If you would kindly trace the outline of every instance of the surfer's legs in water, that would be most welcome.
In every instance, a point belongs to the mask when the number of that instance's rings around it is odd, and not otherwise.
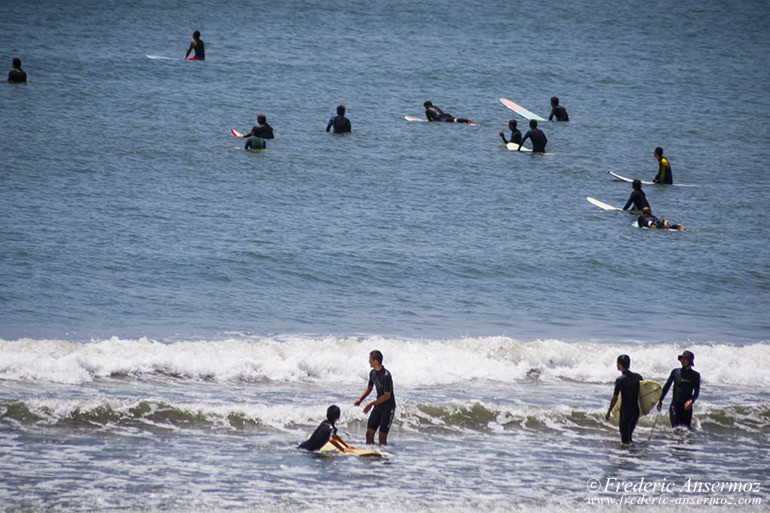
[[[623,444],[628,444],[632,442],[632,435],[636,425],[638,418],[638,413],[635,415],[626,415],[621,410],[619,418],[619,428],[621,436],[621,440]]]
[[[387,445],[387,436],[394,417],[395,408],[383,409],[376,407],[372,411],[367,426],[366,436],[367,444],[373,444],[375,431],[379,430],[379,443],[382,445]]]
[[[669,410],[669,414],[670,422],[672,427],[682,426],[691,427],[692,415],[692,409],[686,410],[682,407],[676,407],[672,404]]]

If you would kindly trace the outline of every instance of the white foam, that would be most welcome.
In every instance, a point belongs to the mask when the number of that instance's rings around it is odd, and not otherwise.
[[[631,355],[633,369],[647,377],[661,379],[678,365],[676,356],[687,348],[696,354],[696,370],[701,372],[704,383],[763,386],[770,385],[770,344],[764,342],[741,346],[700,344],[693,346],[678,344],[606,344],[544,340],[525,342],[506,337],[464,338],[445,340],[422,340],[380,337],[287,337],[243,337],[212,341],[185,341],[165,343],[148,339],[110,339],[85,343],[56,340],[32,340],[0,341],[0,379],[78,384],[113,375],[145,375],[159,373],[192,380],[302,382],[341,385],[358,385],[365,381],[369,371],[368,354],[373,348],[381,350],[398,386],[414,387],[447,385],[472,381],[512,382],[537,376],[541,379],[566,379],[584,382],[611,383],[617,376],[615,361],[620,353]]]

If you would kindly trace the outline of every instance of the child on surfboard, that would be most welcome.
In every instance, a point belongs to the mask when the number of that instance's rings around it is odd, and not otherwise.
[[[328,441],[343,453],[352,448],[342,440],[337,434],[337,429],[335,425],[341,414],[340,408],[336,405],[330,405],[327,410],[326,418],[306,441],[303,442],[297,447],[309,451],[315,451],[320,450]]]

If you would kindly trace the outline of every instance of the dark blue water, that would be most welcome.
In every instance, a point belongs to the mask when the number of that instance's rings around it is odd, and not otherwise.
[[[37,2],[5,0],[0,7],[0,64],[20,56],[29,84],[0,84],[0,443],[2,451],[0,500],[11,508],[184,510],[251,509],[306,511],[331,502],[357,511],[370,507],[357,486],[380,487],[379,474],[393,476],[384,506],[400,510],[504,511],[513,503],[545,511],[591,507],[586,479],[623,476],[676,480],[666,469],[677,467],[702,480],[766,480],[770,287],[766,193],[770,159],[768,2],[501,2],[277,2]],[[618,452],[616,429],[603,422],[618,353],[627,351],[644,377],[664,381],[683,348],[694,349],[705,387],[695,412],[698,436],[675,435],[663,421],[659,439],[630,452]],[[389,459],[372,464],[298,456],[292,445],[315,427],[330,401],[340,403],[352,442],[361,444],[366,417],[351,405],[365,385],[367,352],[380,347],[396,380],[399,404]],[[644,186],[655,214],[687,227],[685,233],[638,229],[631,214],[602,211],[585,201],[586,195],[622,207],[632,189],[607,171],[650,181],[658,169],[652,150],[661,145],[680,187]],[[528,123],[497,101],[503,96],[547,118],[551,95],[560,97],[571,123],[540,123],[549,140],[547,156],[508,152],[497,135],[514,118],[523,130]],[[263,112],[277,135],[261,153],[246,153],[229,129],[247,132]],[[477,126],[407,122],[404,115],[422,116],[425,100]],[[338,104],[345,104],[354,132],[340,137],[323,131]],[[206,63],[181,60],[196,28],[206,43]],[[653,419],[643,419],[640,437],[651,435]]]

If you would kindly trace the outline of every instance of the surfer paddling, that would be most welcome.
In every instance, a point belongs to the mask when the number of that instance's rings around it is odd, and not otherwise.
[[[359,406],[372,390],[376,386],[377,398],[364,406],[364,413],[372,411],[367,424],[366,439],[366,444],[374,444],[374,433],[379,429],[379,443],[387,446],[387,436],[394,417],[396,404],[393,393],[393,383],[391,373],[382,366],[383,356],[379,350],[373,350],[369,356],[369,362],[371,369],[367,387],[354,405]]]
[[[673,383],[671,404],[669,410],[670,426],[675,427],[681,425],[691,428],[693,409],[693,403],[699,397],[700,383],[700,374],[692,369],[694,362],[694,354],[689,351],[685,351],[677,357],[681,364],[681,368],[673,369],[663,388],[661,397],[657,404],[658,411],[662,409],[663,400]]]
[[[640,227],[675,230],[684,231],[684,228],[681,224],[671,223],[667,220],[662,220],[653,215],[649,206],[642,207],[641,214],[637,220],[638,227]]]
[[[630,357],[624,354],[617,357],[617,369],[623,374],[615,381],[614,391],[605,419],[609,420],[611,414],[614,407],[618,400],[618,395],[622,393],[620,400],[619,415],[619,428],[622,444],[630,444],[632,441],[632,435],[640,414],[638,399],[640,382],[643,379],[641,375],[630,371]]]
[[[559,101],[558,97],[553,96],[550,101],[552,108],[549,118],[549,122],[555,117],[557,121],[562,121],[569,122],[569,117],[566,110],[563,106],[559,105]]]
[[[511,131],[510,140],[506,140],[503,130],[499,131],[499,135],[502,139],[504,144],[512,143],[517,144],[522,141],[522,137],[521,133],[517,128],[517,121],[512,119],[508,123],[508,127]]]
[[[200,33],[197,29],[193,34],[193,40],[190,44],[186,53],[185,58],[187,60],[198,60],[202,61],[205,60],[205,46],[204,42],[200,38]],[[194,57],[189,57],[190,53],[194,51]]]
[[[654,151],[654,156],[657,161],[658,159],[659,167],[658,172],[652,181],[655,184],[673,184],[673,178],[671,168],[666,158],[663,157],[663,149],[660,147],[656,147]]]
[[[337,434],[337,430],[335,424],[341,415],[340,407],[332,404],[327,410],[326,418],[306,441],[303,442],[297,447],[309,451],[316,451],[321,449],[327,442],[333,445],[342,452],[344,452],[351,449],[349,445],[342,440]]]
[[[473,123],[470,119],[453,117],[452,115],[445,113],[440,109],[432,104],[433,103],[429,101],[424,102],[425,112],[428,121],[438,121],[471,124]]]
[[[21,60],[18,58],[13,58],[12,63],[13,69],[9,72],[8,79],[8,83],[27,83],[27,75],[25,71],[21,68]]]
[[[537,128],[537,121],[533,119],[529,123],[530,130],[525,134],[523,138],[519,143],[517,150],[520,151],[525,140],[530,139],[532,142],[533,148],[533,152],[538,153],[545,153],[545,147],[547,142],[547,138],[541,130]]]

